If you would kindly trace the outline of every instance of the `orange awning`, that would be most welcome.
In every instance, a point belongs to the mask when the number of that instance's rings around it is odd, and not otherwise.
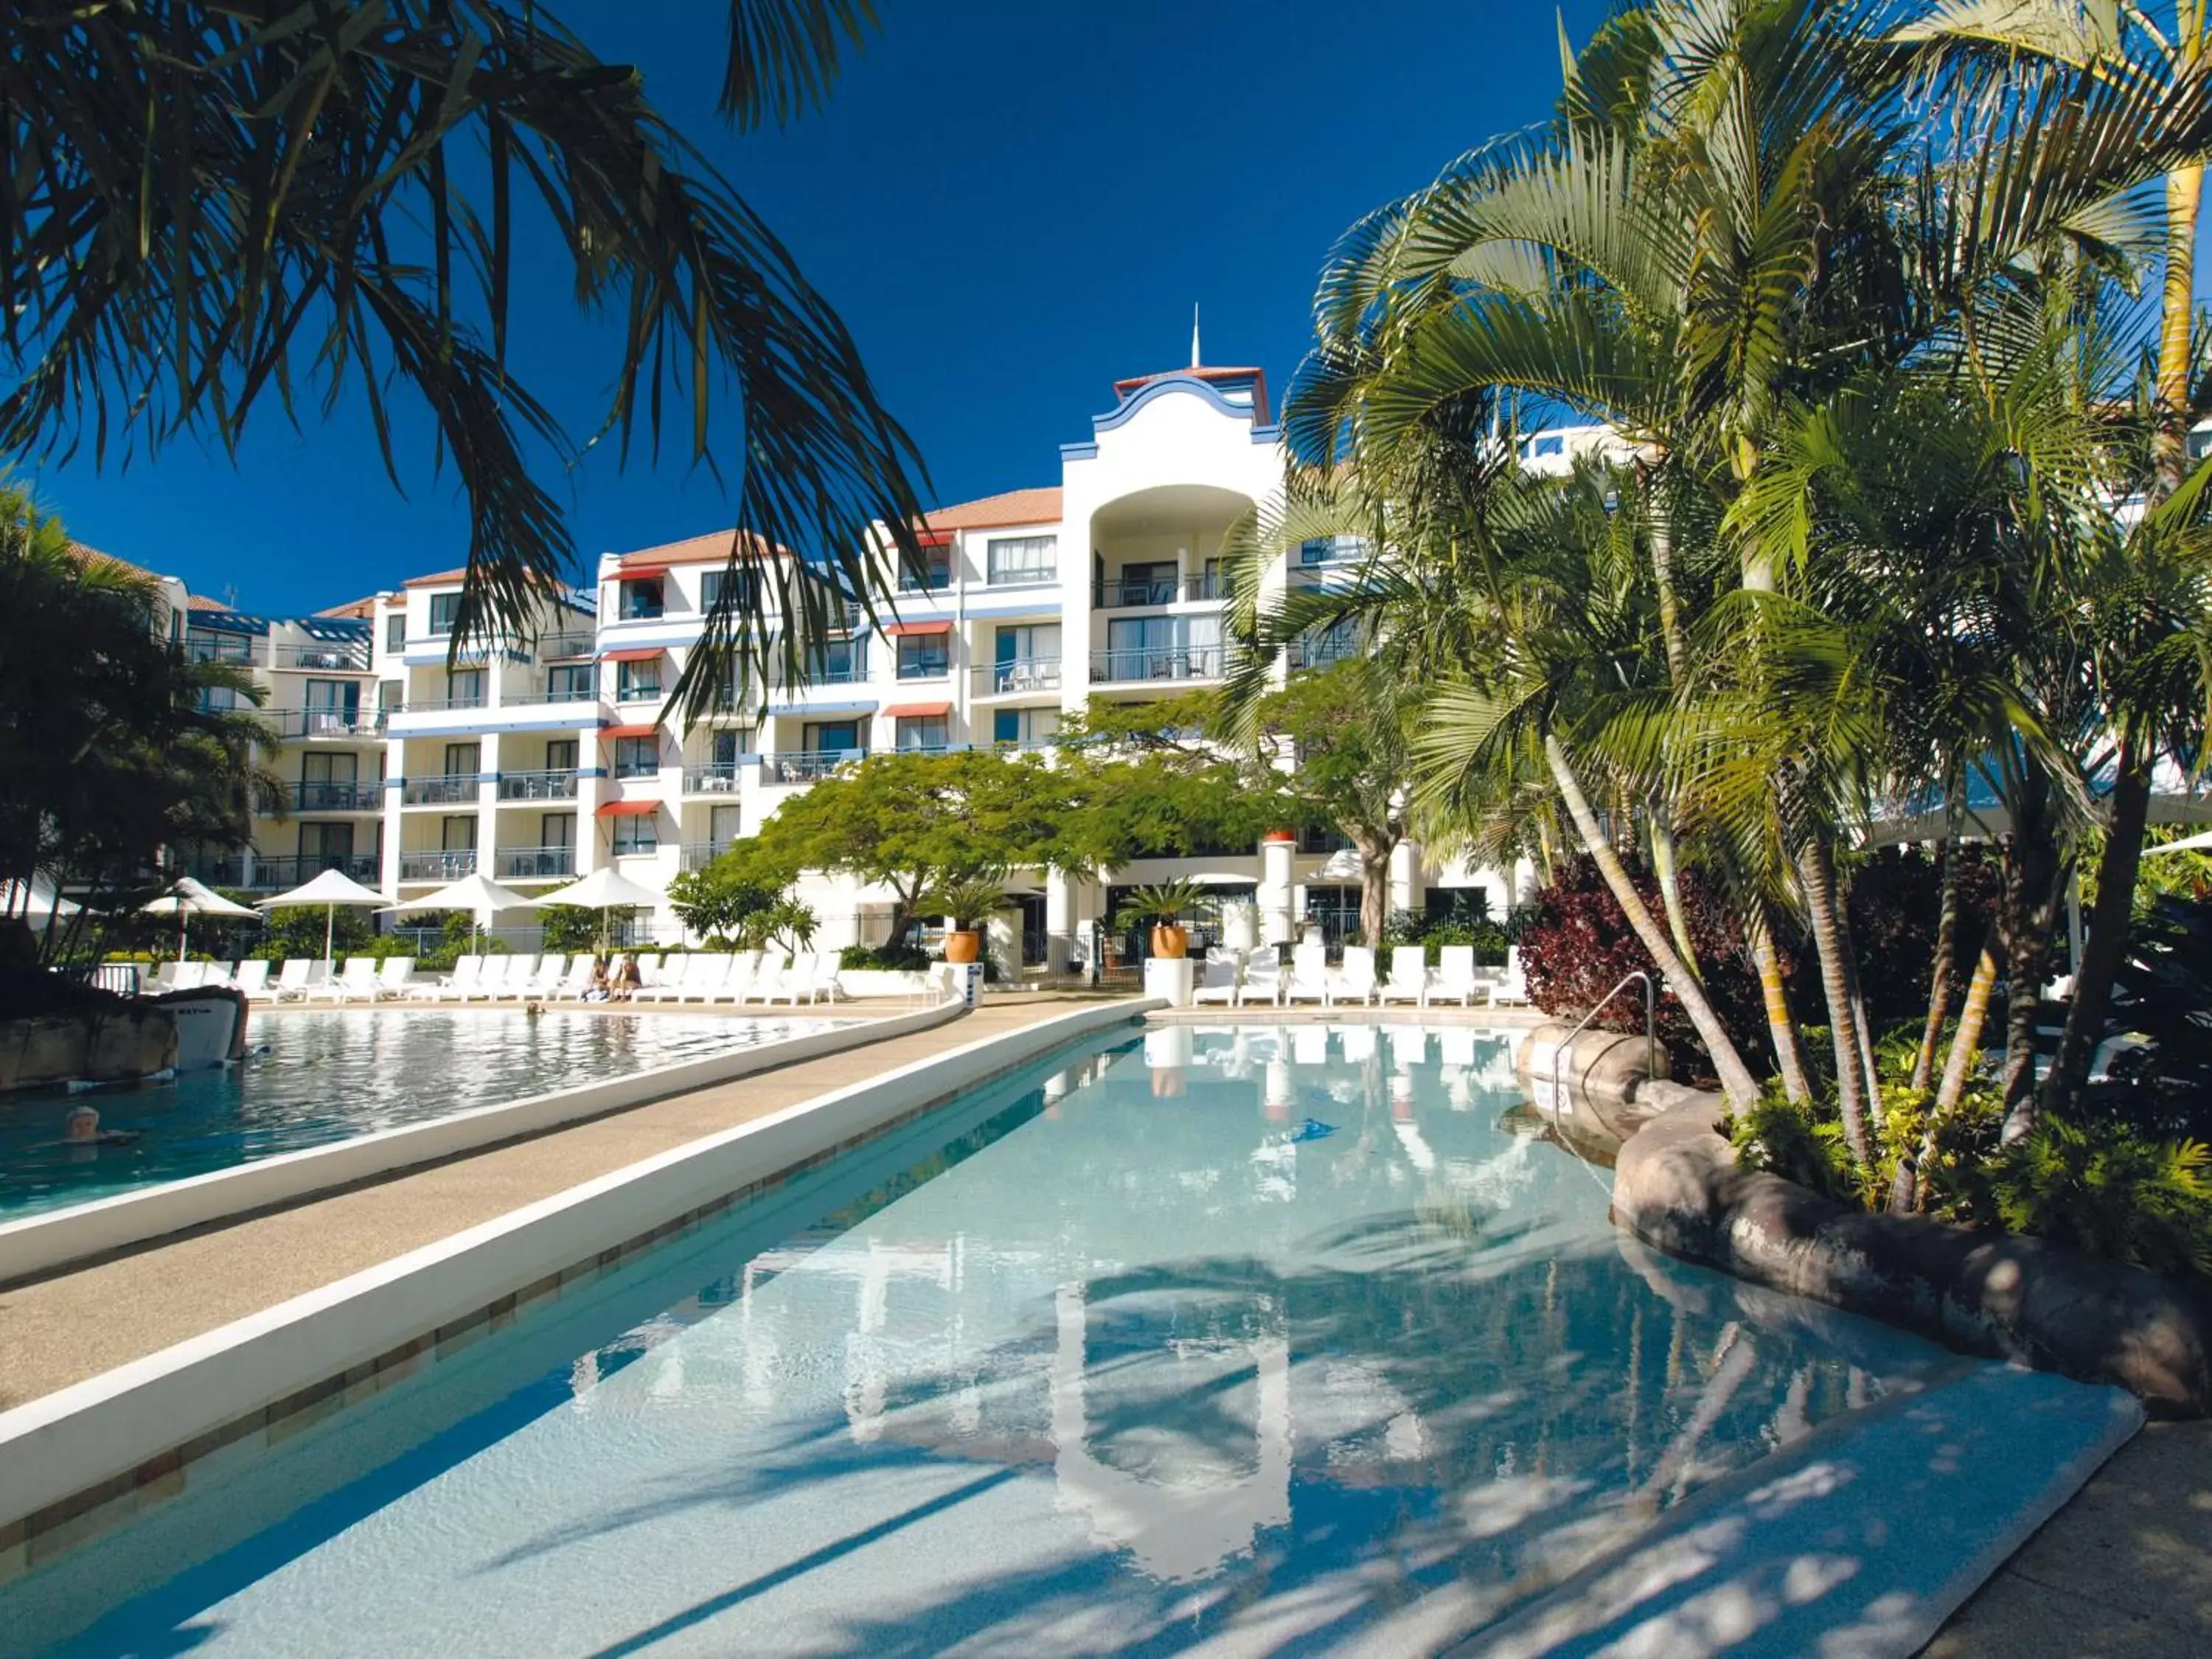
[[[597,816],[605,817],[652,816],[659,811],[659,803],[652,800],[617,800],[603,803],[597,808]]]
[[[883,632],[890,637],[940,635],[951,632],[953,625],[950,620],[941,621],[895,623],[885,628]]]
[[[620,568],[617,577],[617,580],[628,581],[649,578],[665,574],[670,568],[665,564],[650,564],[631,567],[625,566]]]
[[[887,715],[894,717],[931,717],[949,715],[952,706],[949,701],[894,705],[882,711]]]
[[[599,734],[602,740],[633,738],[643,738],[654,736],[659,729],[657,726],[651,724],[605,726],[599,728]]]
[[[915,538],[917,544],[924,547],[941,547],[951,545],[955,538],[953,532],[924,528],[915,532]]]
[[[628,662],[648,660],[659,658],[665,654],[665,647],[629,648],[603,653],[603,660],[612,662]]]

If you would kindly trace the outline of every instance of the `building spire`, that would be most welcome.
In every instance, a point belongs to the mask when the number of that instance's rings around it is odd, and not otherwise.
[[[1200,367],[1200,354],[1199,304],[1194,301],[1190,366],[1194,370]]]

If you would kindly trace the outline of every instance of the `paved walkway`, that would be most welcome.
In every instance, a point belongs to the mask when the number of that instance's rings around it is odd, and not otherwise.
[[[1993,1576],[1923,1651],[1924,1659],[2180,1659],[2212,1654],[2212,1423],[2153,1423],[2120,1452]]]
[[[667,1150],[895,1068],[1064,1012],[1080,998],[1048,993],[988,998],[975,1012],[933,1029],[704,1089],[162,1241],[108,1261],[0,1290],[0,1410],[12,1407]]]

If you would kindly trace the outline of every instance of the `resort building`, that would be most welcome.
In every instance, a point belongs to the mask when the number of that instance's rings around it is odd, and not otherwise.
[[[1285,459],[1260,368],[1194,367],[1121,380],[1087,434],[1060,447],[1057,481],[938,509],[922,528],[927,568],[902,576],[893,607],[871,628],[860,607],[801,684],[774,683],[750,710],[685,720],[672,696],[728,577],[733,530],[600,557],[592,593],[549,592],[526,627],[448,662],[465,573],[446,569],[318,617],[276,622],[196,610],[191,647],[249,662],[270,686],[269,709],[284,738],[276,766],[295,793],[290,821],[258,825],[254,853],[199,872],[237,886],[276,890],[331,864],[406,899],[478,869],[502,884],[538,891],[608,865],[656,891],[758,829],[784,802],[847,761],[882,750],[1046,748],[1066,715],[1098,697],[1143,702],[1219,684],[1224,672],[1223,539],[1237,518],[1280,494]],[[1357,858],[1333,836],[1309,838],[1138,862],[1097,883],[1039,871],[1008,884],[1018,908],[997,922],[993,951],[1004,967],[1083,971],[1096,958],[1122,884],[1199,877],[1224,899],[1247,899],[1257,940],[1288,941],[1314,926],[1334,940],[1357,930]],[[1525,891],[1530,872],[1471,869],[1403,845],[1392,863],[1393,908],[1504,911]],[[809,878],[800,892],[822,919],[821,946],[885,943],[890,896],[839,879]],[[1297,548],[1267,578],[1274,592],[1340,572],[1361,550],[1324,540]],[[1522,440],[1524,464],[1550,471],[1613,440],[1594,427]],[[1302,641],[1287,672],[1328,664],[1355,647],[1347,635]],[[673,943],[682,927],[662,909],[641,931]]]

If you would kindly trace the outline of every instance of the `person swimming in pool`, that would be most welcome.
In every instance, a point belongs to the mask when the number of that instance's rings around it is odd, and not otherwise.
[[[95,1150],[100,1146],[129,1145],[140,1139],[138,1133],[100,1128],[99,1113],[90,1106],[82,1105],[73,1109],[67,1116],[64,1139],[33,1145],[33,1150],[66,1148],[73,1150]]]

